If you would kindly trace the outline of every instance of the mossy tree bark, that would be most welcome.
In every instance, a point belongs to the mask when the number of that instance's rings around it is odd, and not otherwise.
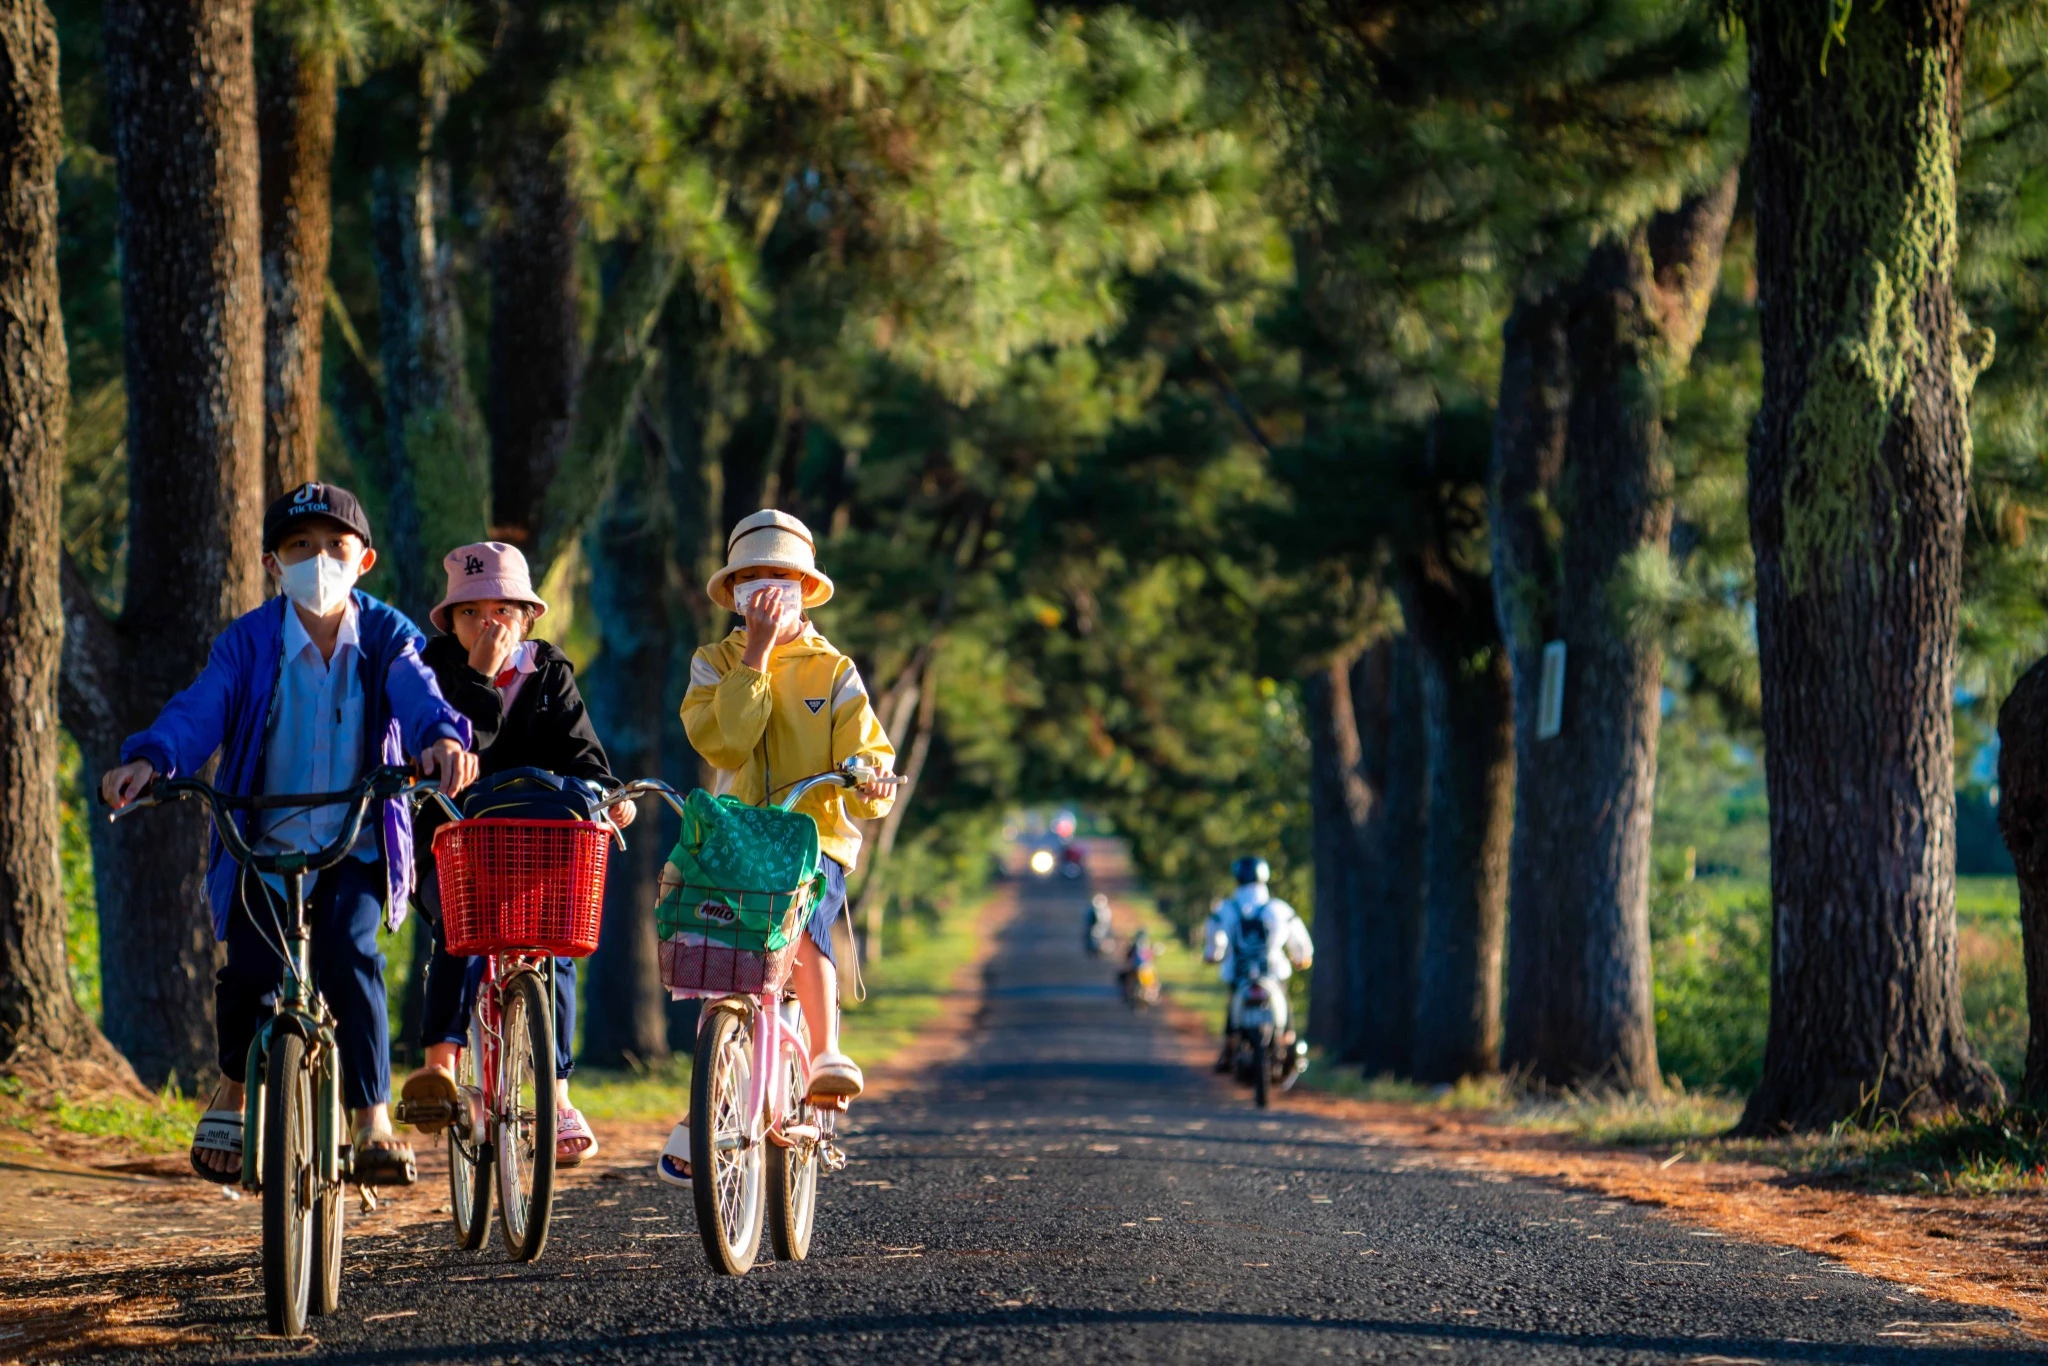
[[[257,36],[257,82],[264,309],[264,490],[266,502],[316,476],[321,417],[322,332],[332,231],[331,186],[337,100],[337,65],[332,51],[304,48],[288,35],[265,32]]]
[[[119,197],[130,491],[127,597],[118,622],[103,618],[81,576],[66,564],[63,585],[66,631],[60,697],[65,725],[79,741],[89,775],[115,764],[123,736],[146,725],[168,697],[196,677],[219,630],[259,600],[263,429],[263,296],[251,0],[113,1],[103,15]],[[114,827],[92,823],[107,1035],[151,1085],[175,1072],[188,1082],[214,1074],[212,975],[216,954],[203,890],[207,823],[198,809],[180,806]]]
[[[56,169],[64,149],[56,25],[43,0],[6,0],[0,6],[0,194],[0,657],[7,665],[0,677],[0,1067],[14,1073],[85,1061],[124,1073],[127,1069],[72,996],[66,957],[66,909],[59,878],[58,759],[58,682],[64,626],[60,588],[60,494],[68,407],[67,356],[59,297]]]
[[[2034,664],[2014,686],[1999,710],[1998,727],[2000,746],[1998,766],[2000,828],[2015,863],[2018,880],[2029,1029],[2023,1087],[2023,1101],[2036,1106],[2048,1101],[2048,659]]]
[[[1504,1065],[1548,1085],[1641,1091],[1659,1087],[1651,986],[1648,887],[1662,664],[1660,629],[1672,512],[1670,471],[1664,455],[1662,399],[1666,385],[1682,374],[1704,323],[1735,201],[1738,175],[1732,170],[1717,184],[1596,249],[1576,283],[1519,305],[1507,325],[1494,457],[1493,570],[1498,609],[1514,672],[1517,795],[1511,862]],[[1554,737],[1537,737],[1543,654],[1552,640],[1566,645],[1561,729]]]
[[[1756,558],[1763,725],[1771,828],[1774,943],[1771,1015],[1763,1073],[1742,1121],[1750,1133],[1819,1126],[1860,1113],[1920,1114],[1995,1101],[2001,1089],[1966,1041],[1959,991],[1954,896],[1952,701],[1970,448],[1965,401],[1989,339],[1971,335],[1952,292],[1965,0],[1899,0],[1856,8],[1834,29],[1829,6],[1752,4],[1748,17],[1764,388],[1750,455],[1749,511]]]

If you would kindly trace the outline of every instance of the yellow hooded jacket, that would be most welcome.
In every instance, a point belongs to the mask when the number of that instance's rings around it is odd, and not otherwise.
[[[801,637],[774,649],[766,675],[744,665],[745,628],[696,650],[681,713],[688,738],[699,755],[730,779],[729,792],[749,804],[782,799],[791,785],[859,754],[885,770],[893,766],[895,751],[874,713],[856,666],[807,623]],[[821,852],[852,870],[863,840],[855,819],[876,819],[888,813],[894,798],[868,802],[846,787],[824,786],[812,789],[795,808],[812,815],[819,829]]]

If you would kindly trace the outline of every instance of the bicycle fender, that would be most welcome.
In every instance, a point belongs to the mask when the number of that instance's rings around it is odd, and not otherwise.
[[[250,1044],[245,1067],[244,1144],[241,1187],[251,1193],[259,1192],[262,1152],[262,1111],[264,1076],[263,1066],[272,1032],[272,1022],[266,1022],[257,1031]]]

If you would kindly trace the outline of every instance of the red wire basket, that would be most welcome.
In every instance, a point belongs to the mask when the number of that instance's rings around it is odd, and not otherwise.
[[[448,953],[458,956],[529,951],[564,957],[588,957],[598,944],[610,833],[591,822],[477,819],[443,825],[433,838]]]

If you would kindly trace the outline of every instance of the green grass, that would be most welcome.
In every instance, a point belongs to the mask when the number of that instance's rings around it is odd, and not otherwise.
[[[61,1095],[29,1096],[19,1078],[0,1077],[0,1124],[25,1134],[65,1133],[108,1140],[119,1148],[150,1153],[178,1152],[188,1145],[202,1108],[199,1101],[179,1096],[173,1084],[151,1099],[108,1095],[75,1100]]]

